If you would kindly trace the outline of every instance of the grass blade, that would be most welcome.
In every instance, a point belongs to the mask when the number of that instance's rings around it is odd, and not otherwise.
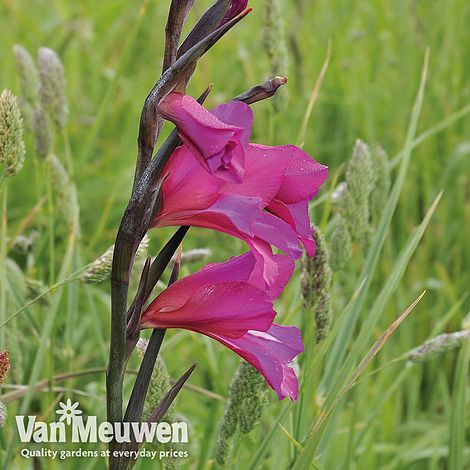
[[[453,396],[451,413],[451,417],[449,425],[450,429],[448,468],[454,470],[463,470],[465,467],[464,455],[465,443],[465,434],[467,413],[466,404],[467,385],[470,359],[470,341],[467,341],[460,350],[455,371],[454,378]]]
[[[387,329],[378,339],[359,364],[348,381],[343,387],[326,411],[321,413],[312,427],[308,437],[305,442],[304,449],[300,454],[296,460],[292,470],[299,470],[308,468],[309,462],[313,461],[323,434],[329,421],[335,410],[348,391],[350,390],[358,378],[383,347],[391,336],[412,311],[425,294],[425,290]]]
[[[423,102],[425,85],[428,73],[429,51],[426,51],[420,86],[414,104],[409,125],[402,159],[398,175],[384,209],[383,214],[360,276],[359,283],[364,282],[364,286],[356,300],[351,307],[338,335],[329,356],[324,377],[322,381],[323,387],[329,388],[334,379],[335,375],[343,360],[361,311],[368,293],[372,277],[377,265],[392,217],[395,211],[408,169],[420,114]]]

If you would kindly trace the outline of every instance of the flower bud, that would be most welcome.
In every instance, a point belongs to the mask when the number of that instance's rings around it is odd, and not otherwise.
[[[41,103],[44,108],[49,114],[56,127],[61,130],[66,126],[68,115],[68,106],[65,91],[66,84],[63,66],[57,54],[51,49],[42,47],[38,50],[38,65],[41,83],[39,92]]]
[[[5,176],[12,176],[22,169],[24,163],[25,149],[23,138],[23,121],[18,106],[16,97],[9,90],[3,90],[0,96],[0,162],[4,167],[4,172]]]
[[[288,83],[288,77],[283,77],[277,76],[263,83],[258,85],[243,93],[233,99],[236,100],[241,101],[249,105],[272,97],[276,94],[280,87]]]
[[[428,361],[451,350],[459,347],[466,341],[470,340],[470,330],[442,334],[425,342],[420,346],[410,351],[405,355],[406,359],[412,362],[420,363]]]

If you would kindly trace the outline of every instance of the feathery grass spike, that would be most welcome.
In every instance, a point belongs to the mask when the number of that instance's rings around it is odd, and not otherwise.
[[[0,164],[4,167],[3,171],[5,176],[13,176],[22,169],[24,163],[25,151],[25,147],[23,139],[23,123],[20,111],[18,106],[17,99],[9,90],[3,90],[0,96]]]
[[[62,130],[66,126],[68,117],[68,106],[65,89],[66,85],[64,70],[62,63],[56,52],[49,48],[41,47],[38,52],[38,66],[40,77],[40,88],[39,93],[42,106],[46,109],[58,130]]]
[[[39,102],[39,96],[40,80],[38,70],[34,61],[34,60],[26,49],[22,46],[17,44],[13,46],[13,52],[15,57],[17,74],[19,80],[22,97],[28,105],[35,109]]]

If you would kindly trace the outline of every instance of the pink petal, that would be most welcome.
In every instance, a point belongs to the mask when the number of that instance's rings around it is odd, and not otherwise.
[[[297,235],[289,224],[267,212],[261,211],[259,207],[260,203],[259,199],[222,194],[215,203],[206,209],[200,211],[194,210],[180,211],[176,213],[163,214],[154,221],[153,226],[189,225],[212,229],[238,238],[244,241],[255,251],[255,255],[264,260],[264,278],[267,283],[272,283],[273,278],[276,274],[276,264],[273,260],[272,250],[269,244],[271,243],[287,253],[294,258],[298,258],[301,254],[298,244]]]
[[[276,198],[288,204],[296,203],[302,200],[311,200],[318,192],[323,183],[326,181],[328,174],[328,168],[315,161],[306,153],[298,147],[291,145],[275,147],[280,153],[290,155],[290,162],[285,174],[285,178]]]
[[[313,256],[316,248],[312,233],[310,217],[309,216],[308,202],[304,200],[294,204],[286,204],[279,200],[273,200],[268,207],[271,212],[291,226],[296,232],[299,238],[304,245],[309,256]]]
[[[189,150],[187,146],[181,146],[175,151],[170,160],[165,167],[163,173],[166,177],[163,186],[163,205],[159,217],[165,217],[171,214],[173,215],[185,210],[202,210],[207,208],[214,204],[218,197],[218,193],[223,184],[223,181],[207,172],[198,162]],[[156,220],[154,224],[159,224]]]
[[[222,193],[251,197],[259,197],[262,209],[267,206],[280,190],[285,177],[285,173],[290,162],[290,157],[277,151],[277,147],[271,147],[255,145],[250,144],[246,149],[245,170],[243,181],[239,184],[225,183],[221,190]]]
[[[240,142],[243,147],[247,147],[250,139],[251,131],[253,124],[253,110],[247,105],[240,101],[229,101],[228,103],[224,103],[217,106],[210,110],[210,113],[226,125],[236,127],[242,129],[242,133],[240,137]]]
[[[297,328],[273,324],[267,332],[251,330],[243,336],[235,339],[218,334],[210,334],[210,336],[231,349],[255,367],[266,379],[268,383],[277,393],[280,400],[288,396],[294,401],[298,398],[298,381],[294,371],[289,365],[296,356],[304,350],[300,332]]]
[[[150,305],[142,317],[142,328],[182,328],[196,331],[206,334],[212,333],[225,335],[232,338],[242,337],[250,329],[255,328],[263,331],[269,328],[275,316],[272,306],[272,300],[267,293],[247,282],[242,281],[222,282],[213,279],[212,281],[195,289],[193,285],[186,284],[186,291],[183,296],[187,299],[185,303],[181,304],[181,298],[177,296],[171,286],[160,294]],[[181,292],[181,288],[177,290]]]
[[[173,122],[177,127],[184,142],[206,170],[222,179],[229,181],[241,182],[244,171],[245,152],[241,142],[246,133],[243,127],[232,126],[220,120],[204,108],[192,97],[180,93],[172,92],[159,104],[159,112],[164,118]]]

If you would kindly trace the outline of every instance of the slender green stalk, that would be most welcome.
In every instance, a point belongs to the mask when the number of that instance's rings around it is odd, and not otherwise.
[[[2,186],[0,186],[2,205],[1,216],[0,241],[0,322],[4,323],[7,313],[7,290],[6,267],[7,245],[7,202],[8,196],[6,183]],[[0,347],[5,347],[6,332],[2,329],[0,332]]]
[[[300,470],[306,468],[307,463],[313,461],[329,420],[344,397],[367,367],[383,347],[390,337],[413,310],[423,297],[425,293],[425,290],[385,331],[374,344],[350,376],[340,391],[335,397],[330,406],[326,407],[320,414],[312,426],[307,438],[304,442],[304,450],[296,460],[292,470]]]
[[[365,302],[370,286],[388,230],[393,215],[397,206],[400,194],[407,174],[413,146],[413,142],[416,132],[424,98],[424,91],[428,73],[429,51],[426,51],[420,86],[416,97],[411,116],[404,148],[404,154],[398,175],[386,205],[383,211],[383,215],[378,227],[359,279],[359,283],[364,283],[364,287],[351,307],[346,319],[342,326],[330,353],[323,381],[323,388],[328,389],[335,377],[338,369],[342,363],[360,315],[361,310]]]
[[[470,356],[470,341],[466,341],[459,353],[454,375],[451,415],[449,426],[449,447],[448,468],[454,470],[463,470],[465,467],[465,456],[464,458],[466,444],[465,440],[466,432],[468,411],[467,406],[467,399],[468,395],[467,386],[469,374]]]
[[[147,10],[148,1],[144,0],[138,14],[138,17],[128,35],[114,75],[100,104],[94,125],[83,147],[83,151],[79,158],[81,164],[85,163],[91,156],[95,148],[98,137],[108,117],[108,113],[118,86],[125,72],[125,68],[132,53],[136,45],[136,40],[141,29]]]
[[[52,184],[52,171],[47,159],[45,159],[44,162],[46,186],[48,215],[48,240],[49,272],[49,285],[54,284],[55,280],[55,211]]]
[[[49,347],[50,339],[52,336],[55,322],[62,298],[62,290],[59,290],[53,300],[43,325],[38,347],[35,354],[35,358],[29,378],[28,385],[28,390],[19,408],[18,415],[25,415],[28,411],[35,391],[35,387],[44,366],[44,359]],[[73,225],[69,236],[66,250],[59,275],[59,279],[65,280],[70,277],[69,273],[76,239],[78,225],[76,221]],[[6,455],[5,462],[5,468],[8,468],[13,455],[12,453],[17,440],[17,434],[14,434],[9,444]]]

